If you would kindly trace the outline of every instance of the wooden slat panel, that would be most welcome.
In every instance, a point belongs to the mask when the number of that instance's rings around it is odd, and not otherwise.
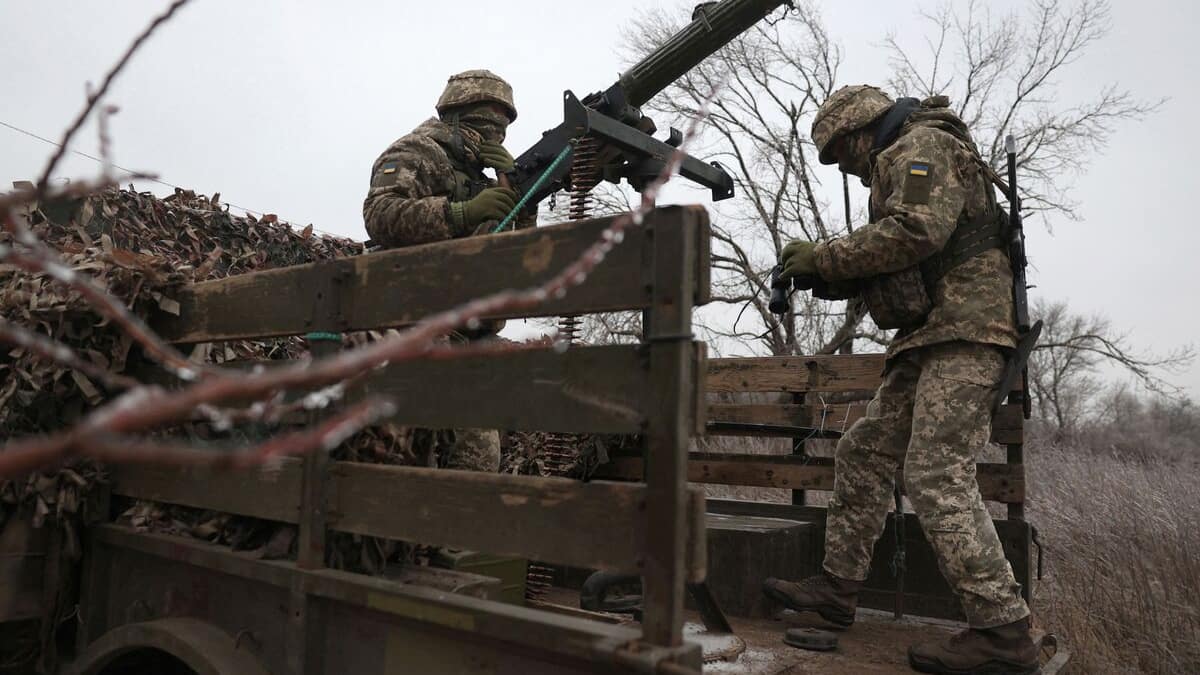
[[[873,390],[879,386],[883,367],[883,354],[865,354],[861,355],[831,355],[710,359],[706,389],[710,392],[788,392]]]
[[[711,404],[708,409],[708,421],[713,422],[730,422],[748,424],[792,425],[807,426],[828,431],[844,432],[865,414],[866,400],[844,404],[819,405],[771,404]],[[1023,416],[1020,406],[1015,404],[1004,404],[993,421],[991,442],[999,444],[1014,444],[1023,442]],[[732,436],[777,436],[780,434],[732,430],[709,430],[709,435]]]
[[[363,389],[366,393],[393,396],[400,412],[392,419],[398,423],[429,427],[467,427],[598,433],[635,433],[641,431],[651,399],[646,357],[637,345],[577,347],[560,354],[551,349],[442,360],[420,360],[394,364],[368,377]]]
[[[717,453],[691,453],[688,468],[688,480],[692,482],[790,489],[832,490],[834,483],[834,468],[830,460],[822,458],[798,458],[788,455],[733,455]],[[984,500],[1006,503],[1024,502],[1025,485],[1023,465],[980,463],[977,467],[977,477]],[[618,457],[598,469],[597,476],[608,479],[640,480],[643,470],[641,457]]]
[[[820,355],[777,357],[746,357],[710,359],[707,383],[708,393],[777,392],[800,393],[811,391],[837,392],[846,391],[873,391],[880,385],[884,363],[884,354],[857,354],[853,355]]]
[[[812,412],[809,406],[791,404],[708,404],[708,421],[744,424],[757,424],[803,426],[808,426],[811,421]]]
[[[332,465],[333,529],[378,537],[465,548],[498,554],[522,556],[553,563],[632,573],[640,571],[646,548],[646,486],[639,484],[596,482],[582,483],[571,480],[339,462]],[[687,534],[690,541],[704,541],[704,498],[687,499]],[[689,579],[703,578],[704,560],[693,557],[687,564]]]
[[[1025,422],[1022,408],[1020,404],[1004,404],[993,419],[991,441],[1000,444],[1023,444],[1023,431]]]
[[[122,496],[201,508],[291,523],[298,523],[302,469],[301,460],[286,457],[277,469],[224,471],[187,468],[134,465],[112,465],[112,494]]]
[[[195,284],[182,290],[177,298],[181,307],[180,317],[159,313],[153,326],[170,341],[186,343],[296,334],[314,330],[348,331],[406,325],[439,310],[449,309],[486,293],[509,288],[528,288],[551,278],[596,240],[611,221],[611,217],[483,237],[474,237],[246,274]],[[574,288],[563,299],[552,299],[520,316],[572,314],[640,308],[650,303],[647,228],[629,228],[621,245],[615,247],[581,287]],[[701,208],[668,207],[654,211],[647,222],[657,229],[694,228],[707,237],[707,213]],[[708,292],[697,288],[696,297],[706,300]],[[692,263],[707,265],[707,259]]]

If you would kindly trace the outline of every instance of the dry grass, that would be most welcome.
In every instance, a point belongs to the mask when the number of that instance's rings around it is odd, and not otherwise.
[[[1029,519],[1038,527],[1047,555],[1046,578],[1035,591],[1039,624],[1069,640],[1079,672],[1093,672],[1200,673],[1200,465],[1194,453],[1182,460],[1151,459],[1140,461],[1094,454],[1077,447],[1050,446],[1043,449],[1031,448]]]

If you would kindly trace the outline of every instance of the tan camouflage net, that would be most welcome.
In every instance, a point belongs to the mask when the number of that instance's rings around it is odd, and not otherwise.
[[[27,214],[29,224],[40,239],[59,251],[68,266],[87,273],[143,318],[156,308],[177,313],[174,291],[185,284],[253,271],[359,254],[363,245],[348,239],[314,235],[311,225],[300,232],[269,214],[260,219],[231,214],[216,195],[210,198],[181,190],[163,199],[129,190],[110,189],[83,200],[38,205]],[[0,313],[6,321],[36,330],[70,345],[81,357],[109,371],[125,374],[144,365],[125,334],[99,317],[77,294],[49,281],[44,275],[31,275],[0,265]],[[13,438],[67,427],[111,393],[82,374],[15,349],[3,348],[0,359],[0,437]],[[103,480],[103,471],[89,461],[78,461],[64,469],[37,473],[22,481],[0,483],[0,526],[15,514],[34,519],[35,526],[54,518],[67,532],[67,547],[73,551],[88,492]],[[139,527],[186,534],[273,554],[280,546],[266,547],[279,529],[276,525],[181,508],[139,503],[124,518]],[[190,358],[216,364],[244,361],[299,358],[308,350],[303,338],[292,338],[196,345]],[[342,451],[353,458],[400,463],[394,438],[384,430],[372,429],[356,436]],[[178,431],[197,441],[237,441],[255,433],[254,429],[223,433],[198,422]]]
[[[154,310],[179,311],[173,293],[184,284],[254,271],[358,254],[364,249],[358,242],[314,234],[311,226],[299,232],[270,214],[260,219],[232,215],[218,200],[181,190],[163,200],[146,193],[112,189],[73,203],[44,204],[29,213],[30,227],[74,269],[84,271],[144,318]],[[101,319],[80,297],[43,277],[0,266],[0,314],[4,319],[61,340],[88,361],[113,372],[126,373],[146,367],[127,336]],[[105,387],[79,373],[14,349],[0,348],[0,437],[11,438],[64,428],[107,397]],[[138,502],[122,513],[121,522],[140,529],[195,537],[271,558],[294,556],[296,527],[256,519],[160,503]],[[68,551],[77,552],[81,523],[104,514],[87,513],[88,493],[104,480],[102,467],[78,460],[65,469],[37,473],[22,481],[0,483],[0,529],[9,517],[33,518],[37,527],[52,519],[66,530]],[[428,430],[382,425],[364,430],[336,450],[335,459],[389,464],[435,466],[439,434]],[[416,552],[401,543],[336,533],[330,537],[329,565],[336,568],[379,574],[390,561],[412,561]],[[304,357],[308,349],[304,339],[294,338],[202,344],[192,348],[191,359],[216,364]],[[545,474],[543,448],[547,433],[511,432],[503,435],[502,472],[529,475]],[[171,431],[200,443],[251,441],[273,430],[260,423],[224,432],[199,422]],[[570,473],[584,478],[618,439],[578,436],[580,462]],[[378,339],[380,333],[364,332],[345,336],[347,347]]]

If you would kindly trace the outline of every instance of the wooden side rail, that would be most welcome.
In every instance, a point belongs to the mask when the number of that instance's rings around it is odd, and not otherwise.
[[[330,463],[327,496],[327,526],[332,530],[527,557],[547,562],[636,574],[644,568],[648,548],[645,512],[648,490],[645,484],[578,481],[347,462]],[[287,458],[277,470],[252,473],[140,466],[113,466],[112,494],[182,505],[297,524],[301,521],[300,494],[302,460]],[[689,581],[703,580],[705,567],[704,498],[701,490],[689,488],[684,507],[687,555],[684,570]]]
[[[737,358],[710,359],[706,387],[708,393],[742,393],[753,392],[802,393],[810,391],[840,392],[853,391],[872,391],[879,386],[884,363],[883,354],[865,354],[851,356],[837,355]]]
[[[811,391],[832,392],[849,392],[853,391],[872,392],[879,386],[884,366],[884,354],[857,354],[853,355],[823,355],[710,359],[706,386],[708,393],[741,393],[752,392],[803,393]]]
[[[146,467],[118,467],[114,473],[114,494],[248,515],[299,524],[299,569],[316,570],[324,566],[325,532],[331,530],[530,557],[552,563],[641,574],[645,583],[644,643],[672,649],[682,645],[684,583],[704,578],[704,494],[687,485],[687,449],[690,438],[704,432],[704,346],[692,340],[692,307],[710,301],[710,236],[707,212],[701,207],[666,207],[649,214],[642,226],[632,227],[583,283],[535,308],[490,318],[643,310],[645,338],[640,345],[550,350],[518,350],[487,356],[394,363],[352,386],[347,398],[383,393],[397,400],[396,423],[431,428],[474,427],[572,432],[640,433],[652,457],[643,484],[612,484],[335,462],[319,452],[282,463],[276,470],[241,474]],[[536,287],[562,271],[602,236],[612,217],[489,236],[468,238],[235,276],[192,285],[178,291],[179,313],[153,316],[151,326],[173,343],[191,343],[402,327],[492,292]],[[301,665],[314,607],[305,591],[293,590],[289,606],[289,654]]]
[[[867,401],[863,400],[849,403],[819,404],[808,405],[780,403],[776,404],[732,404],[710,403],[708,407],[708,422],[811,427],[825,431],[842,433],[864,415]],[[1023,443],[1023,420],[1020,404],[1004,404],[993,420],[990,442],[1004,445]],[[710,430],[711,435],[753,436],[760,435],[778,436],[777,433],[757,433],[751,430],[726,431]]]
[[[789,437],[796,452],[791,456],[728,457],[692,455],[688,473],[691,481],[762,487],[790,487],[798,503],[803,503],[805,490],[831,490],[834,470],[827,460],[803,456],[804,431],[785,435],[786,427],[818,429],[822,438],[838,437],[865,414],[867,404],[880,383],[884,362],[883,354],[863,354],[711,359],[706,380],[708,421],[714,425],[707,432],[716,436]],[[992,422],[990,441],[1008,448],[1008,464],[980,464],[977,475],[984,499],[1008,504],[1011,518],[1021,518],[1026,493],[1023,458],[1024,422],[1019,388],[1013,392],[1012,403],[1003,404]],[[753,393],[775,395],[786,400],[772,403],[731,403],[711,397]],[[601,475],[627,477],[636,475],[638,470],[626,459],[603,470]]]
[[[653,376],[645,348],[634,345],[574,347],[561,354],[551,349],[513,352],[442,360],[419,360],[393,364],[367,377],[361,393],[387,395],[396,401],[399,411],[391,420],[399,424],[432,428],[455,427],[595,433],[642,433],[655,402],[652,388]],[[703,403],[694,387],[688,391],[689,419],[703,419]],[[694,371],[702,373],[703,345],[685,344]],[[703,433],[701,429],[691,428],[691,434]]]
[[[834,486],[835,471],[831,458],[809,458],[786,455],[742,455],[719,453],[689,453],[688,480],[692,482],[757,487],[832,491]],[[1024,466],[1017,464],[991,463],[978,463],[977,478],[982,496],[985,500],[1003,503],[1022,503],[1025,498]],[[614,480],[640,480],[643,472],[643,460],[639,457],[617,457],[598,469],[596,477]],[[897,476],[898,485],[904,486],[901,477]]]
[[[180,314],[159,313],[151,325],[172,342],[189,343],[293,335],[316,330],[349,331],[405,326],[438,311],[450,309],[490,292],[536,286],[561,271],[601,236],[613,218],[602,218],[482,237],[472,237],[240,275],[194,284],[179,291]],[[616,246],[585,284],[518,316],[549,316],[649,308],[653,300],[653,231],[663,235],[682,228],[695,231],[696,254],[688,257],[696,267],[687,276],[695,293],[691,300],[700,305],[709,300],[708,245],[708,219],[702,207],[666,207],[648,215],[646,227],[627,228],[622,245]]]

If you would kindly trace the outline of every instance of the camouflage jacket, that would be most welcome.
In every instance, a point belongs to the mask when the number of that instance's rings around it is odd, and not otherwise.
[[[420,125],[411,133],[395,141],[377,158],[372,166],[370,188],[363,205],[363,214],[367,232],[375,243],[390,248],[408,246],[472,235],[476,228],[454,226],[449,217],[449,202],[468,200],[482,190],[495,185],[495,181],[487,177],[471,152],[460,142],[456,143],[452,127],[432,117]]]
[[[991,206],[991,185],[974,154],[974,145],[964,124],[950,109],[928,99],[907,121],[897,140],[877,153],[871,163],[870,223],[849,235],[819,244],[814,251],[819,275],[829,281],[864,279],[907,269],[941,252],[959,223],[983,216]],[[954,340],[1015,347],[1016,335],[1011,285],[1012,275],[1006,250],[995,248],[980,254],[950,270],[930,288],[933,307],[922,325],[898,332],[888,350],[888,360],[905,350]]]

